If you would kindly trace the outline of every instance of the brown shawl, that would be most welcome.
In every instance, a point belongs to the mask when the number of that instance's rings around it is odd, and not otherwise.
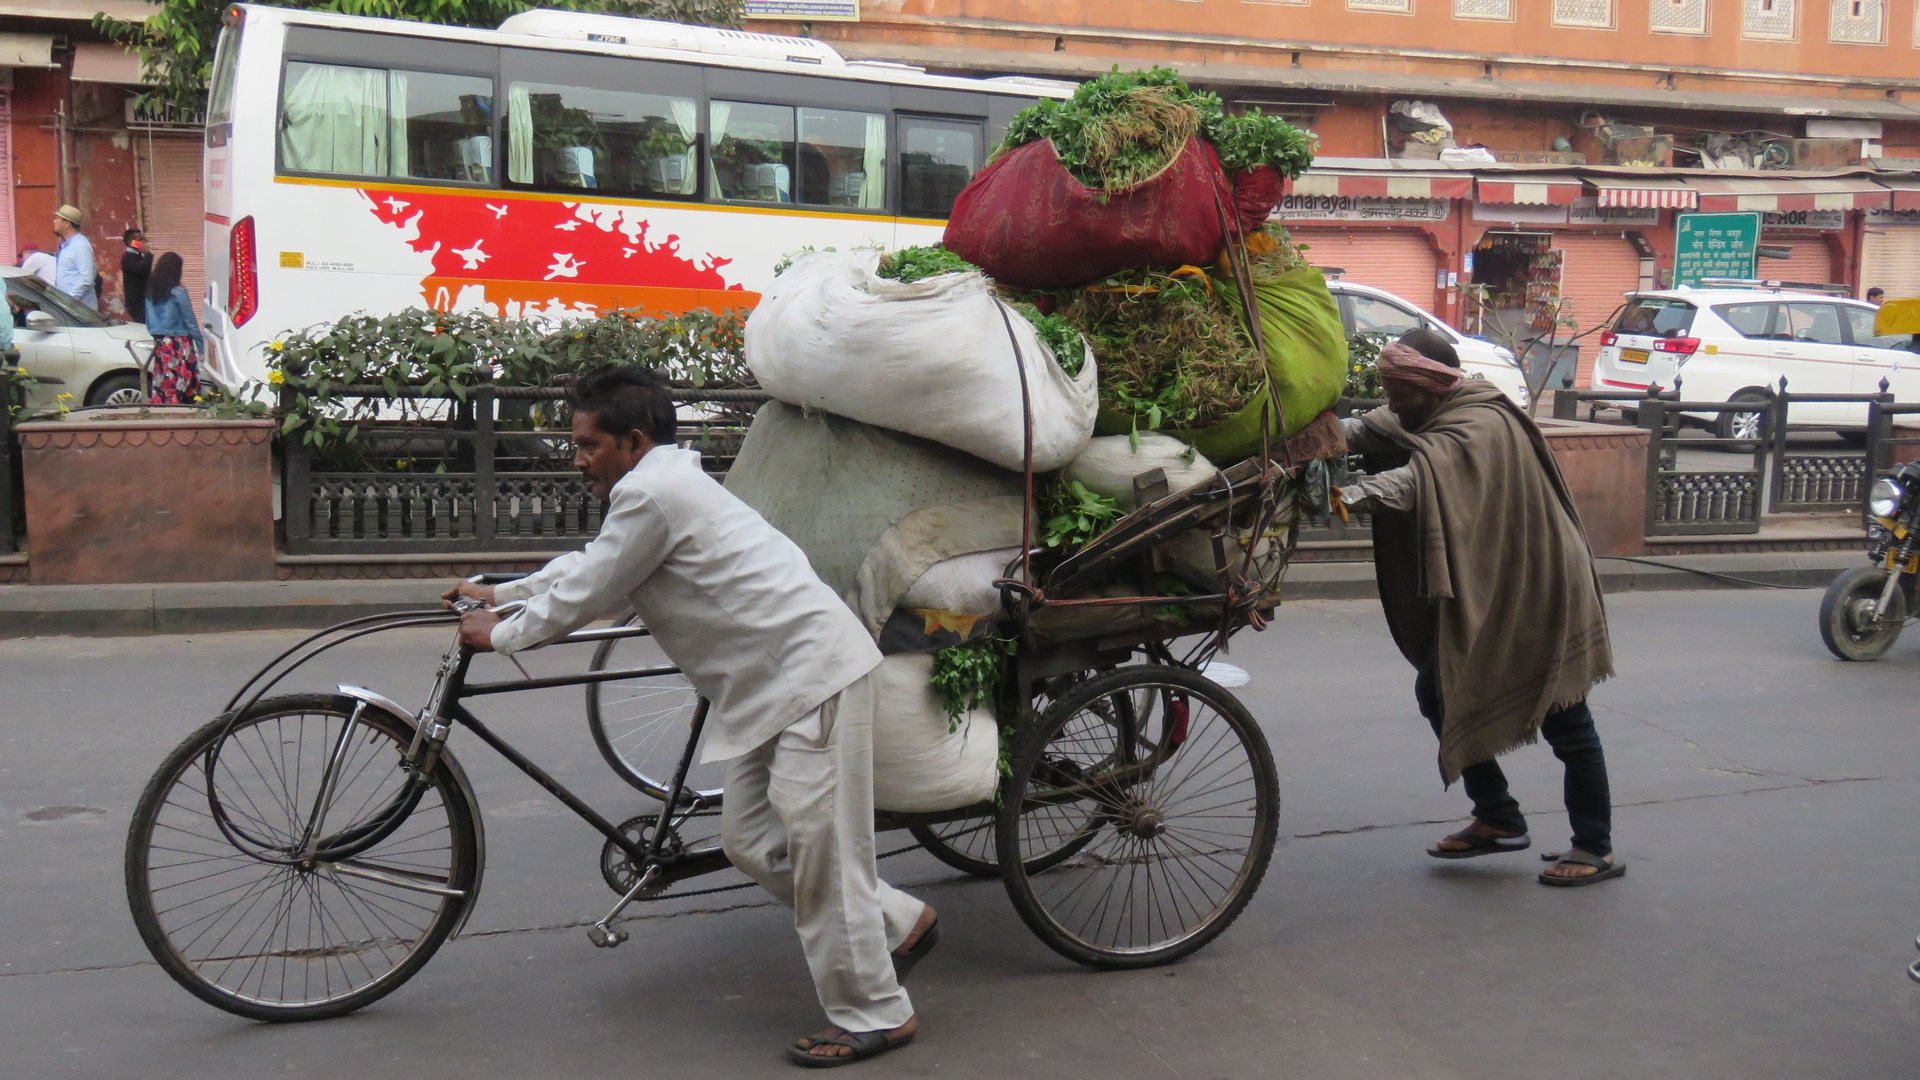
[[[1365,416],[1368,428],[1409,452],[1419,499],[1414,514],[1382,513],[1374,521],[1376,572],[1395,643],[1416,667],[1437,648],[1439,685],[1445,710],[1438,761],[1444,782],[1450,785],[1464,768],[1536,740],[1546,712],[1583,700],[1592,685],[1614,674],[1605,611],[1586,536],[1561,473],[1535,423],[1498,390],[1483,380],[1467,380],[1415,431],[1406,431],[1387,408]]]

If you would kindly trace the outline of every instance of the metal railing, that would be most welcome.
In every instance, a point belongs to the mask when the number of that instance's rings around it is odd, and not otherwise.
[[[12,554],[20,550],[20,542],[25,530],[21,460],[12,414],[13,407],[17,402],[14,388],[9,380],[0,377],[0,554]],[[6,366],[6,362],[0,359],[0,367]]]
[[[498,387],[482,383],[463,401],[451,395],[428,395],[406,387],[394,395],[381,386],[334,386],[335,398],[444,400],[445,423],[370,420],[361,424],[357,441],[384,449],[376,455],[390,464],[421,458],[438,461],[435,470],[325,468],[299,430],[280,441],[285,550],[292,555],[564,550],[583,547],[600,529],[603,507],[582,476],[568,465],[570,432],[554,429],[501,427],[507,417],[532,418],[537,403],[559,401],[565,393],[558,389]],[[745,430],[736,420],[683,420],[678,443],[702,451],[708,472],[723,478]],[[758,391],[675,389],[677,404],[758,403],[768,398]],[[292,408],[291,391],[282,391],[282,411]]]

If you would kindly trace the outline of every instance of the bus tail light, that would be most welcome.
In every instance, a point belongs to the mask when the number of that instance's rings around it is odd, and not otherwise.
[[[1654,350],[1666,353],[1678,354],[1684,356],[1691,356],[1699,349],[1701,341],[1698,337],[1661,338],[1654,343]]]
[[[258,306],[258,284],[254,220],[250,215],[235,223],[230,229],[229,288],[229,312],[235,327],[244,325],[256,314]]]

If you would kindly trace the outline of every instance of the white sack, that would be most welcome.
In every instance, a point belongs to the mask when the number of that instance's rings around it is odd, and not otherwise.
[[[878,277],[881,251],[804,252],[762,295],[745,326],[745,361],[763,389],[778,400],[933,440],[1013,471],[1024,468],[1024,432],[1020,375],[1007,329],[1010,325],[1025,360],[1033,417],[1033,467],[1038,471],[1058,470],[1082,450],[1091,435],[1097,407],[1095,362],[1089,349],[1078,377],[1067,377],[1027,321],[997,300],[984,274],[945,274],[907,284]]]
[[[926,570],[905,593],[898,606],[903,608],[945,611],[978,616],[994,616],[1001,613],[1001,593],[992,585],[995,580],[1007,576],[1007,568],[1021,550],[1017,546],[973,553],[943,560]]]
[[[934,657],[927,653],[886,656],[872,674],[876,705],[873,733],[873,779],[875,807],[900,812],[929,812],[954,809],[992,798],[998,781],[999,733],[991,709],[983,706],[965,715],[958,729],[949,735],[947,714],[929,685]]]
[[[1114,498],[1122,509],[1128,511],[1135,509],[1133,481],[1136,476],[1156,468],[1165,468],[1170,495],[1212,479],[1219,472],[1215,466],[1186,443],[1165,434],[1149,431],[1139,433],[1137,450],[1130,436],[1104,436],[1091,439],[1085,448],[1067,465],[1064,474],[1067,479],[1078,481],[1096,493]]]

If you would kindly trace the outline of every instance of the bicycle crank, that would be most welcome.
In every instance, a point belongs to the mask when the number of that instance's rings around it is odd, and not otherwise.
[[[608,839],[603,845],[600,860],[603,879],[616,894],[628,894],[642,877],[640,870],[626,850]],[[651,845],[653,831],[660,819],[654,814],[642,814],[624,821],[618,827],[620,833],[639,847],[645,849]],[[658,855],[665,857],[676,857],[684,853],[685,846],[676,830],[668,825]],[[662,882],[659,887],[664,888],[667,883]]]

